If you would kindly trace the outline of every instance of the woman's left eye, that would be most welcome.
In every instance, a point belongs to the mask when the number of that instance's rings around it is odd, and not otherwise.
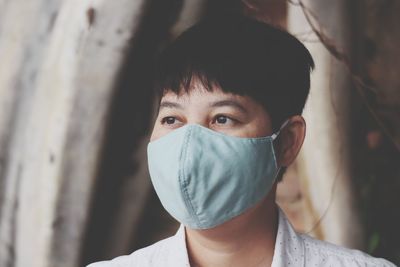
[[[220,124],[224,124],[233,123],[234,121],[234,120],[226,116],[222,115],[217,115],[214,119],[213,123]]]

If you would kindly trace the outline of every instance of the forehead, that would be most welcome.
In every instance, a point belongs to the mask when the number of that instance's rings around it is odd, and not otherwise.
[[[183,104],[197,104],[208,103],[216,101],[225,100],[229,100],[238,102],[246,106],[259,105],[252,98],[248,96],[244,96],[236,94],[229,92],[224,92],[221,88],[214,86],[211,91],[207,89],[199,82],[194,82],[188,90],[180,90],[178,94],[173,91],[166,90],[162,97],[160,103],[166,101],[170,101],[177,102]]]
[[[161,101],[166,100],[170,100],[180,102],[200,102],[214,99],[227,98],[233,98],[238,99],[242,98],[238,95],[231,93],[227,93],[218,88],[216,88],[211,91],[209,91],[203,88],[194,88],[188,91],[181,90],[178,95],[172,91],[166,91],[164,95],[162,96]]]

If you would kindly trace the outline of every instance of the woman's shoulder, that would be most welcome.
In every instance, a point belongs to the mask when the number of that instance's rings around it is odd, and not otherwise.
[[[177,246],[176,236],[171,236],[171,237],[164,239],[144,248],[137,250],[132,253],[128,255],[119,256],[113,259],[105,261],[96,262],[88,265],[87,267],[139,267],[162,266],[171,259],[171,254],[176,250],[172,248]]]
[[[377,258],[373,257],[368,254],[361,251],[355,249],[351,249],[336,245],[328,242],[315,239],[309,236],[304,234],[300,234],[300,236],[304,242],[306,259],[305,266],[320,266],[324,265],[329,266],[369,266],[392,267],[396,267],[393,263],[381,258]]]

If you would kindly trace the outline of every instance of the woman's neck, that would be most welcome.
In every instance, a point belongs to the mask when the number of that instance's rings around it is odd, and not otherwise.
[[[186,228],[186,239],[188,252],[191,266],[196,267],[249,267],[270,266],[272,262],[278,225],[278,211],[274,200],[276,195],[272,193],[258,204],[243,214],[221,225],[211,229],[203,230],[195,230]]]

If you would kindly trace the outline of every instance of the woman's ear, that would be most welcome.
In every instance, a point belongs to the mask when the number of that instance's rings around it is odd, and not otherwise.
[[[304,119],[301,115],[297,115],[290,118],[286,126],[282,128],[277,140],[278,141],[277,146],[278,155],[277,160],[279,166],[288,166],[294,161],[300,150],[302,146],[305,137],[306,129],[306,124]]]

